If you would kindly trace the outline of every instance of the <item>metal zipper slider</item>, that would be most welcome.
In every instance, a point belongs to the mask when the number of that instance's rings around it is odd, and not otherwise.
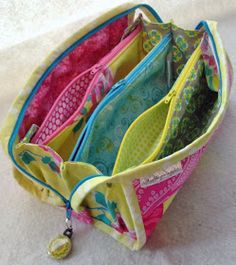
[[[136,29],[136,28],[141,22],[143,18],[142,13],[140,13],[136,19],[135,19],[133,23],[126,28],[123,35],[121,39],[121,41],[125,39],[130,33]]]
[[[101,68],[102,70],[103,65],[102,64],[98,64],[96,65],[95,65],[91,71],[91,74],[96,74]]]
[[[168,104],[175,95],[176,97],[176,92],[177,91],[174,90],[170,91],[167,95],[165,99],[165,103]]]

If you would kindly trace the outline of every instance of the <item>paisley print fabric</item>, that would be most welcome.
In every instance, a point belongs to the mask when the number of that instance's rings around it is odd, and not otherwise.
[[[229,97],[229,90],[232,83],[232,69],[218,34],[216,23],[208,21],[201,22],[195,31],[187,31],[179,28],[171,23],[155,23],[160,20],[156,12],[146,5],[142,5],[130,10],[125,7],[119,7],[69,39],[42,64],[33,75],[13,105],[8,115],[1,139],[14,164],[14,175],[20,185],[33,195],[48,203],[66,208],[68,219],[72,216],[79,220],[96,226],[133,250],[139,250],[151,234],[181,187],[196,165],[207,144],[217,130],[225,112]],[[138,33],[137,46],[127,54],[122,50],[122,56],[117,56],[123,63],[116,62],[109,68],[115,81],[121,80],[101,102],[101,98],[106,94],[106,87],[103,81],[108,80],[104,72],[95,89],[99,92],[89,96],[82,109],[77,113],[79,103],[84,95],[82,82],[73,103],[73,95],[77,85],[70,87],[68,95],[63,95],[60,102],[64,109],[64,115],[60,116],[61,108],[52,110],[52,106],[70,82],[81,73],[89,69],[112,50],[128,31],[127,39],[131,34],[128,30],[137,29],[136,18],[139,12],[144,13],[143,17],[150,18],[151,23],[143,20],[143,27],[137,26],[144,31]],[[124,139],[129,139],[128,134],[140,121],[144,121],[124,149],[122,167],[115,171],[116,165]],[[30,142],[50,110],[54,111],[37,144]],[[64,134],[58,134],[48,143],[43,141],[49,136],[47,130],[54,126],[50,134],[55,132],[55,126],[64,126],[70,115],[71,120],[63,130]],[[72,161],[67,161],[79,136],[81,137],[73,153]],[[94,27],[99,27],[94,31],[87,32]],[[125,76],[133,69],[128,78]],[[176,170],[170,172],[170,166]],[[79,40],[83,41],[78,45]]]
[[[165,96],[172,85],[181,73],[184,66],[201,42],[202,55],[197,64],[189,73],[188,80],[179,98],[165,142],[157,159],[162,158],[186,146],[203,133],[217,112],[219,104],[215,103],[217,100],[217,93],[213,92],[209,87],[212,83],[212,72],[209,73],[208,61],[204,62],[210,52],[208,37],[203,31],[196,31],[184,30],[171,23],[164,24],[156,23],[149,23],[142,19],[143,27],[143,48],[146,53],[161,45],[167,34],[171,33],[171,41],[168,47],[168,52],[153,60],[158,60],[162,67],[161,73],[155,65],[159,78],[154,78],[151,74],[146,77],[142,75],[149,68],[148,64],[140,76],[145,83],[135,83],[127,87],[123,93],[112,100],[94,118],[92,124],[87,130],[88,137],[84,138],[77,155],[76,160],[90,163],[96,166],[105,174],[111,175],[121,142],[126,132],[133,121],[143,112],[155,104]],[[138,149],[137,159],[129,155],[128,149],[123,149],[121,160],[117,162],[121,171],[133,165],[138,165],[143,154],[147,153],[146,146],[143,151],[134,146],[134,154]],[[156,84],[155,93],[153,89],[151,97],[144,99],[143,95],[148,94],[151,87],[149,84]],[[211,59],[211,68],[216,66],[216,60]],[[164,94],[162,88],[164,83],[168,84]],[[161,94],[153,100],[153,94]],[[132,143],[136,142],[138,138],[129,141]],[[134,92],[131,87],[135,87]],[[167,80],[172,79],[170,83]]]
[[[163,209],[163,203],[168,200],[171,196],[179,191],[198,163],[200,158],[206,149],[205,146],[193,154],[186,158],[181,161],[182,172],[179,173],[159,183],[151,185],[147,187],[142,187],[140,183],[140,178],[133,181],[134,188],[136,193],[140,208],[145,229],[146,235],[149,238],[158,223],[161,219],[163,214],[164,214]]]

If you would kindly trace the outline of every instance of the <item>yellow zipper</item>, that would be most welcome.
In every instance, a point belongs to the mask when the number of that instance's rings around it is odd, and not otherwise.
[[[164,99],[164,101],[167,105],[172,99],[172,98],[176,96],[176,90],[171,90],[166,96]]]
[[[189,75],[189,72],[196,63],[201,55],[201,51],[200,44],[193,53],[191,57],[186,64],[181,75],[179,76],[179,80],[175,83],[173,87],[163,100],[167,104],[171,103],[170,104],[167,116],[166,121],[160,141],[156,149],[142,164],[144,164],[153,161],[158,155],[163,145],[168,132],[169,125],[170,125],[174,110],[175,109],[177,104],[177,100],[179,96],[180,95]]]
[[[117,172],[117,167],[119,170],[119,165],[118,161],[120,160],[121,152],[122,154],[123,145],[130,130],[132,130],[138,121],[142,119],[143,115],[146,115],[146,112],[151,111],[155,108],[157,108],[162,104],[170,104],[167,116],[166,121],[160,141],[157,147],[151,155],[140,164],[143,164],[148,163],[152,161],[156,158],[160,151],[163,145],[168,132],[169,125],[171,121],[173,113],[174,108],[175,109],[177,102],[178,97],[180,94],[186,81],[189,74],[189,69],[193,69],[192,68],[199,58],[201,53],[201,49],[200,46],[198,46],[186,64],[182,72],[177,80],[168,94],[157,103],[153,106],[140,115],[130,126],[126,132],[122,140],[117,156],[112,175],[116,174]]]

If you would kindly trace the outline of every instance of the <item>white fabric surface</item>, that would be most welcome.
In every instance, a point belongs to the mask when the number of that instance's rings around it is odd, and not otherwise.
[[[167,265],[171,264],[196,265],[236,264],[236,144],[235,140],[236,132],[236,98],[234,81],[229,108],[224,120],[222,128],[204,156],[199,165],[178,195],[145,247],[140,252],[133,252],[121,245],[109,236],[89,226],[75,222],[74,248],[72,255],[59,264],[78,264],[158,264]],[[1,0],[0,5],[0,29],[1,33],[0,50],[0,78],[1,82],[0,99],[0,121],[1,123],[10,104],[33,70],[56,45],[69,36],[79,27],[91,20],[97,13],[125,1],[121,0],[90,1],[86,0],[56,1]],[[42,203],[32,197],[17,185],[12,176],[10,162],[0,148],[0,171],[1,175],[0,188],[0,264],[19,265],[58,264],[47,256],[46,247],[49,239],[64,229],[64,212]],[[236,30],[236,1],[207,0],[157,1],[146,1],[151,3],[158,11],[162,18],[166,21],[173,17],[179,25],[192,27],[202,19],[215,19],[219,21],[219,30],[234,67],[236,66]]]

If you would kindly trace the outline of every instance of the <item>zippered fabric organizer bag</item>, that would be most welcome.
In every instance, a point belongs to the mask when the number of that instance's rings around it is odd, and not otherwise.
[[[34,73],[14,103],[8,114],[1,136],[3,147],[13,163],[14,175],[19,184],[29,192],[43,201],[66,210],[66,227],[65,233],[49,242],[48,251],[51,256],[57,259],[65,257],[71,250],[72,218],[94,225],[131,249],[136,250],[140,249],[151,235],[158,223],[180,189],[197,164],[224,117],[229,98],[229,93],[232,82],[232,68],[219,36],[216,21],[201,21],[194,30],[186,30],[176,26],[172,21],[164,24],[153,8],[145,4],[138,5],[126,4],[110,11],[76,33],[48,57],[45,61]]]

